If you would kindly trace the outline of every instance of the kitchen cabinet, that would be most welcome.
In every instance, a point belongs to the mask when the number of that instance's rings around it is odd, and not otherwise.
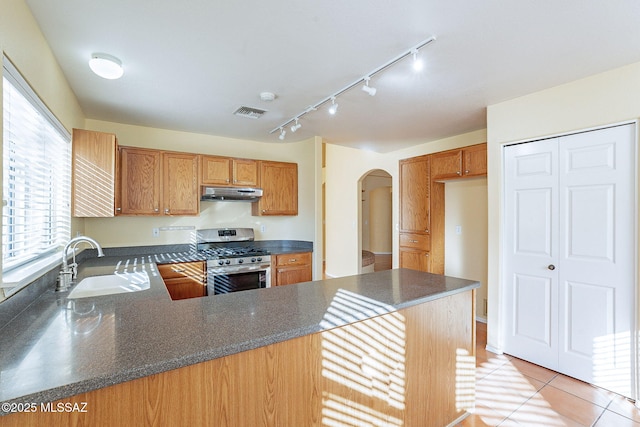
[[[259,170],[258,167],[259,162],[257,160],[232,158],[216,156],[203,156],[201,158],[201,171],[202,169],[201,183],[205,185],[235,186],[246,187],[257,187]]]
[[[124,215],[198,215],[200,197],[198,183],[199,160],[197,154],[166,152],[157,150],[128,147],[120,147],[120,199],[121,205],[117,210]]]
[[[120,147],[120,206],[116,208],[119,214],[128,215],[159,215],[161,204],[161,151],[127,147]]]
[[[454,150],[450,150],[433,154],[431,156],[432,160],[431,169],[431,178],[434,180],[445,180],[478,176],[486,176],[487,170],[487,153],[486,144],[479,144]]]
[[[252,215],[298,215],[298,169],[296,163],[277,162],[267,161],[260,161],[259,166],[260,186],[263,190],[263,195],[259,201],[252,203]]]
[[[73,129],[72,158],[72,217],[113,217],[116,213],[117,155],[118,148],[116,134],[77,129]]]
[[[166,152],[162,154],[163,160],[163,213],[166,215],[199,215],[200,199],[198,180],[199,162],[198,155],[186,153],[172,153]]]
[[[400,161],[400,216],[399,255],[400,267],[441,274],[444,272],[444,184],[431,181],[431,155],[424,155]]]
[[[430,223],[430,156],[420,156],[400,161],[400,232],[429,233]]]
[[[158,265],[159,274],[163,279],[172,300],[182,299],[206,296],[206,269],[204,261],[197,261],[193,262],[186,262]]]
[[[272,267],[272,278],[272,286],[279,286],[293,284],[312,280],[312,256],[309,251],[304,253],[282,254],[271,257],[274,264]],[[275,264],[273,260],[275,257]]]

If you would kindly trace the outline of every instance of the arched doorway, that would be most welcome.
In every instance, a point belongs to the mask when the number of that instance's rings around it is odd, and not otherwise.
[[[391,268],[392,250],[392,179],[390,174],[383,170],[377,169],[368,172],[361,177],[358,184],[360,195],[359,223],[360,251],[358,272],[363,273],[377,271]]]

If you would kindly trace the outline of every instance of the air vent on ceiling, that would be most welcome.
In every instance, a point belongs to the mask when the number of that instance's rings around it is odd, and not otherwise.
[[[236,115],[249,118],[256,119],[260,118],[263,114],[267,112],[266,110],[263,110],[251,107],[241,106],[232,114]]]

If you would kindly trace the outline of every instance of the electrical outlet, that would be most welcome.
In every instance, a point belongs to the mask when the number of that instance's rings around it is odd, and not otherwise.
[[[461,225],[456,225],[455,228],[455,232],[458,236],[459,235],[462,233],[462,229]]]
[[[260,226],[260,230],[263,234],[266,230],[266,227],[264,224]]]
[[[155,237],[159,237],[159,228],[153,228],[152,231],[152,236]]]

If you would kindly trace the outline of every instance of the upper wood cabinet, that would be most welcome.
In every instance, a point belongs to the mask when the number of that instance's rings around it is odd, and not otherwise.
[[[267,161],[260,161],[260,186],[263,190],[263,195],[259,201],[252,204],[252,215],[298,215],[298,169],[296,163],[275,162]]]
[[[254,187],[258,186],[258,161],[249,159],[239,159],[216,156],[201,156],[201,167],[202,171],[201,184],[206,185],[237,186],[250,187]]]
[[[199,158],[196,154],[165,152],[157,150],[128,147],[120,147],[120,167],[121,171],[120,194],[121,205],[118,211],[124,215],[198,215],[200,198],[198,184]]]
[[[406,232],[429,233],[430,225],[430,160],[429,156],[421,156],[412,158],[401,160],[399,165],[400,169],[400,232]]]
[[[432,154],[431,176],[433,180],[445,180],[466,177],[481,176],[485,176],[487,172],[487,152],[486,143],[466,147],[459,149],[446,151]]]
[[[198,215],[200,198],[198,181],[199,161],[199,156],[194,154],[165,152],[162,154],[163,162],[163,213],[166,215]]]
[[[115,134],[77,129],[73,129],[72,158],[72,217],[111,217],[115,216],[117,169],[117,140]]]
[[[119,213],[125,215],[159,215],[161,206],[161,151],[128,147],[120,147],[120,202],[121,206],[117,207]]]

